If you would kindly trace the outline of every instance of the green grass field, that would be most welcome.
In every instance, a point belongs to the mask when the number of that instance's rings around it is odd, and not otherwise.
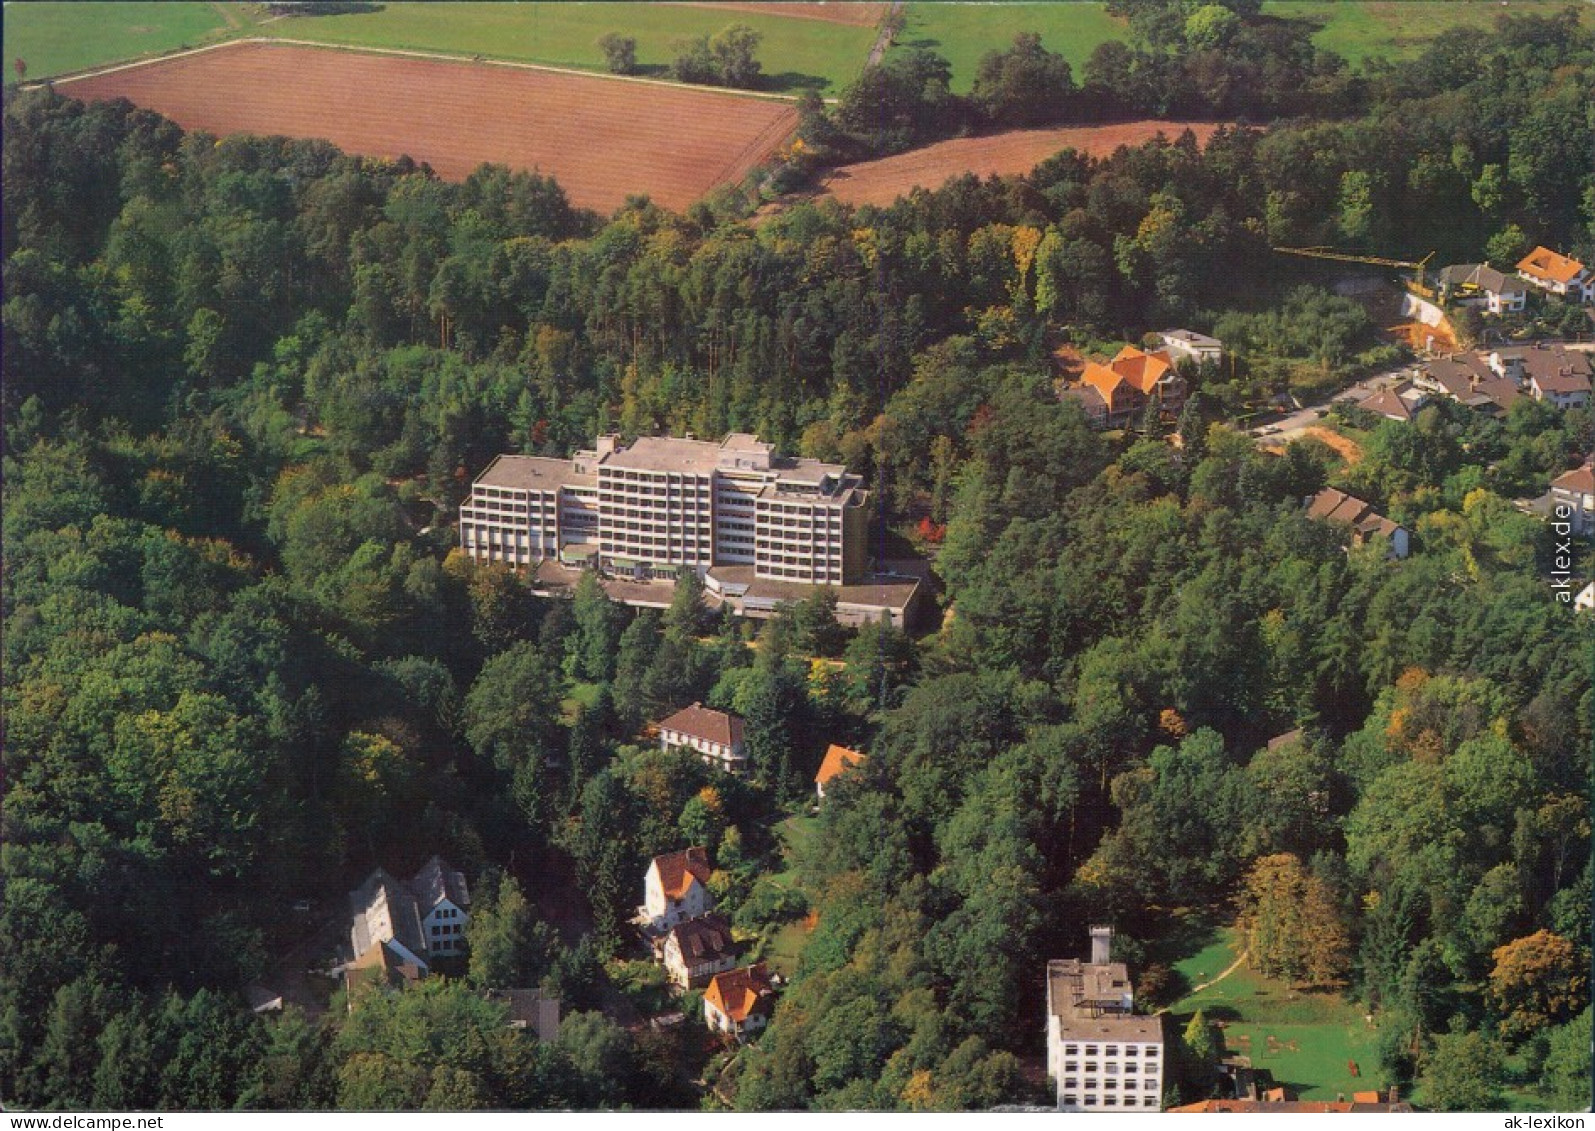
[[[389,3],[379,11],[333,16],[294,17],[261,25],[258,34],[339,44],[426,50],[604,71],[606,65],[596,41],[608,32],[618,32],[636,38],[638,64],[643,74],[659,75],[674,57],[673,42],[682,38],[713,34],[734,23],[748,24],[764,36],[757,53],[767,81],[765,89],[794,93],[808,86],[833,95],[857,76],[875,39],[875,29],[764,14],[642,3]]]
[[[185,2],[159,3],[74,3],[6,2],[3,9],[7,83],[18,79],[12,62],[19,58],[27,63],[27,77],[35,79],[214,41],[224,36],[230,24],[217,4]]]
[[[1062,3],[968,4],[953,2],[918,2],[908,5],[905,28],[894,44],[894,50],[924,46],[947,58],[952,67],[954,92],[966,93],[971,89],[979,61],[986,53],[1008,47],[1018,32],[1038,32],[1046,49],[1064,55],[1077,76],[1097,44],[1125,36],[1125,22],[1107,16],[1104,3],[1071,0]]]
[[[953,0],[922,0],[909,5],[906,26],[894,49],[921,46],[935,50],[952,64],[954,91],[968,93],[982,55],[1008,47],[1017,32],[1040,32],[1045,48],[1063,55],[1073,66],[1077,82],[1084,63],[1099,43],[1125,37],[1126,23],[1108,16],[1104,4],[1079,0],[1051,3],[964,4]],[[1263,13],[1289,19],[1304,18],[1323,25],[1313,42],[1355,63],[1372,56],[1400,59],[1416,56],[1427,42],[1446,29],[1459,26],[1491,28],[1500,13],[1551,15],[1568,6],[1565,0],[1512,0],[1507,8],[1493,0],[1266,0]],[[1580,5],[1586,26],[1595,25],[1595,5]]]
[[[1199,1007],[1210,1020],[1221,1024],[1228,1053],[1250,1057],[1254,1067],[1269,1070],[1277,1082],[1304,1099],[1334,1100],[1337,1095],[1389,1086],[1379,1075],[1376,1027],[1365,1020],[1362,1008],[1336,995],[1295,991],[1283,982],[1261,976],[1245,965],[1217,984],[1175,1002],[1169,1011],[1181,1032]],[[1174,965],[1193,987],[1218,975],[1232,963],[1236,953],[1234,931],[1224,928],[1215,941]],[[1360,1074],[1352,1076],[1348,1062],[1356,1062]]]
[[[1492,29],[1499,14],[1550,16],[1569,6],[1564,0],[1511,0],[1505,7],[1496,0],[1360,0],[1356,2],[1327,3],[1320,0],[1267,0],[1263,12],[1286,18],[1307,18],[1325,25],[1313,38],[1316,45],[1340,55],[1353,63],[1378,55],[1394,60],[1415,57],[1439,32],[1458,26]],[[1595,7],[1580,4],[1585,27],[1595,24]]]

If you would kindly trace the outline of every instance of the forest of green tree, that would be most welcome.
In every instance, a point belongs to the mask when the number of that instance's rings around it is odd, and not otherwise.
[[[1270,121],[1091,158],[1066,150],[1023,178],[957,180],[880,209],[797,202],[751,223],[758,187],[729,189],[677,216],[638,198],[609,218],[575,210],[552,180],[487,165],[456,185],[408,162],[350,157],[321,142],[192,134],[146,110],[7,88],[4,116],[4,786],[0,960],[0,1097],[8,1108],[391,1109],[698,1107],[703,1038],[626,1024],[660,994],[657,973],[631,960],[624,928],[650,855],[698,843],[710,848],[719,903],[750,938],[815,911],[819,921],[768,1030],[720,1081],[737,1108],[948,1110],[1036,1100],[1046,958],[1078,953],[1085,923],[1105,917],[1157,1005],[1169,908],[1203,908],[1254,933],[1261,961],[1304,984],[1353,996],[1380,1020],[1381,1075],[1444,1109],[1495,1105],[1509,1083],[1567,1109],[1589,1102],[1591,635],[1544,583],[1553,535],[1513,505],[1595,449],[1595,414],[1521,403],[1499,421],[1445,403],[1373,429],[1355,466],[1310,440],[1274,456],[1222,422],[1225,410],[1277,387],[1287,362],[1341,374],[1387,356],[1367,315],[1269,247],[1318,243],[1503,263],[1533,242],[1595,259],[1595,40],[1572,19],[1504,16],[1496,33],[1448,32],[1412,63],[1352,73],[1319,52],[1310,83],[1265,78],[1287,46],[1243,3],[1163,28],[1173,4],[1138,4],[1142,35],[1068,97],[1168,98],[1119,109],[1189,114],[1167,77],[1250,65],[1235,89],[1300,91],[1297,101],[1209,108]],[[501,451],[564,456],[600,431],[716,435],[735,428],[864,474],[883,530],[946,526],[935,562],[951,617],[921,641],[886,626],[839,630],[822,595],[759,627],[709,613],[688,576],[665,612],[619,607],[590,578],[561,600],[453,551],[453,516],[473,477]],[[295,901],[332,909],[378,864],[403,873],[437,851],[474,881],[471,958],[454,976],[318,1016],[255,1017],[242,996],[305,932]],[[1238,367],[1202,375],[1176,436],[1100,434],[1053,392],[1052,347],[1129,339],[1178,323],[1235,337]],[[933,128],[938,60],[922,52],[868,72],[835,110],[805,109],[815,146],[891,148]],[[696,699],[745,716],[753,773],[739,781],[640,742],[642,724]],[[770,883],[776,819],[803,808],[827,742],[872,755],[829,793],[798,890]],[[1301,500],[1329,483],[1355,491],[1414,532],[1415,554],[1397,562],[1304,518]],[[1073,82],[1025,39],[984,65],[971,102],[999,117],[1035,74]],[[540,1045],[480,990],[542,984],[568,1011],[560,1040]],[[1277,899],[1304,909],[1279,929]],[[902,139],[860,136],[897,120]]]

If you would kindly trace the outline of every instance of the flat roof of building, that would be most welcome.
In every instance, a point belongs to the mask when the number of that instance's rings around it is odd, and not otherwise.
[[[685,474],[706,475],[717,469],[720,445],[700,440],[670,437],[638,437],[632,444],[609,454],[601,459],[604,467]]]
[[[498,455],[475,481],[476,485],[515,489],[551,491],[570,481],[574,473],[571,461],[519,455]]]
[[[839,604],[902,610],[911,602],[921,583],[915,578],[875,575],[864,582],[828,587],[836,592]],[[754,565],[716,565],[709,571],[720,583],[746,588],[743,599],[774,601],[799,601],[810,595],[817,586],[809,583],[781,581],[756,577]]]

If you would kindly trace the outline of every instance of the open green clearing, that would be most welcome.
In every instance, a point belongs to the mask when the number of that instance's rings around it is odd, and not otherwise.
[[[877,35],[873,28],[755,13],[644,3],[391,3],[376,11],[341,15],[297,17],[272,22],[256,29],[259,34],[347,45],[427,50],[604,71],[606,65],[596,41],[611,31],[635,38],[640,73],[658,76],[676,55],[672,46],[677,39],[714,34],[735,23],[747,24],[764,36],[756,55],[762,63],[767,89],[794,93],[808,86],[833,94],[856,78]]]
[[[1443,31],[1457,27],[1493,29],[1496,18],[1502,14],[1551,16],[1569,6],[1564,0],[1511,0],[1506,6],[1494,0],[1361,0],[1357,2],[1326,3],[1321,0],[1269,0],[1264,7],[1265,13],[1286,18],[1306,18],[1325,25],[1313,38],[1316,45],[1342,56],[1354,64],[1372,56],[1401,59],[1417,56],[1426,44]],[[1595,11],[1587,4],[1580,6],[1585,27],[1595,23]]]
[[[769,881],[788,888],[798,887],[797,874],[799,862],[818,834],[819,822],[817,817],[804,816],[788,818],[776,824],[772,830],[781,848],[782,870],[769,876]],[[806,920],[784,923],[771,934],[759,957],[775,972],[789,979],[796,973],[802,953],[813,931]]]
[[[967,4],[952,2],[921,2],[908,5],[904,30],[895,41],[894,50],[925,46],[948,59],[953,72],[952,88],[963,94],[971,89],[979,61],[986,53],[1008,47],[1017,33],[1039,32],[1044,47],[1067,58],[1078,80],[1085,61],[1099,43],[1125,37],[1125,22],[1108,16],[1103,3],[1074,0],[1059,3]]]
[[[1379,1075],[1376,1027],[1365,1020],[1362,1008],[1337,995],[1296,991],[1284,982],[1262,976],[1245,964],[1216,985],[1178,1000],[1170,1008],[1173,1023],[1181,1032],[1199,1007],[1209,1020],[1220,1024],[1229,1054],[1248,1056],[1256,1068],[1269,1070],[1276,1081],[1303,1099],[1333,1100],[1339,1095],[1389,1086]],[[1237,940],[1233,928],[1220,930],[1218,940],[1174,965],[1193,987],[1218,975],[1235,960]],[[1357,1063],[1359,1074],[1352,1077],[1348,1061]]]
[[[1084,64],[1099,43],[1126,37],[1127,23],[1107,15],[1105,4],[1080,0],[1051,3],[964,4],[954,0],[923,0],[909,5],[904,33],[897,40],[896,49],[918,46],[929,47],[950,60],[955,92],[969,92],[980,60],[989,51],[1005,49],[1019,32],[1038,32],[1046,49],[1062,54],[1073,66],[1077,82]],[[1263,13],[1289,19],[1308,19],[1322,25],[1313,42],[1355,63],[1375,55],[1395,59],[1417,56],[1425,44],[1446,29],[1461,26],[1489,29],[1501,13],[1549,16],[1567,7],[1566,0],[1511,0],[1507,7],[1493,0],[1266,0]],[[1581,5],[1585,25],[1595,24],[1595,6]]]
[[[155,3],[29,3],[7,2],[3,8],[7,82],[17,81],[13,61],[19,57],[27,63],[27,78],[40,78],[222,39],[229,25],[218,4],[189,2]]]

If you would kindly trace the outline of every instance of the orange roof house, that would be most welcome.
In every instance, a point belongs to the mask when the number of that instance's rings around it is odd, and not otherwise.
[[[774,989],[764,965],[762,963],[717,974],[709,982],[704,995],[705,1022],[710,1028],[739,1037],[749,1030],[761,1028],[767,1023],[774,1003]]]
[[[1538,246],[1516,265],[1519,272],[1542,285],[1550,284],[1568,285],[1584,271],[1584,264],[1542,246]]]
[[[1109,363],[1087,361],[1080,375],[1080,383],[1064,389],[1066,396],[1072,390],[1093,390],[1107,408],[1100,422],[1111,426],[1127,423],[1132,415],[1150,400],[1156,400],[1164,410],[1177,411],[1184,402],[1186,384],[1179,376],[1167,351],[1147,352],[1132,346],[1124,346]]]
[[[700,846],[658,856],[652,860],[645,876],[645,898],[640,917],[645,926],[657,930],[667,929],[679,922],[698,917],[713,909],[714,899],[707,886],[712,871],[706,849]]]
[[[1550,293],[1586,303],[1595,302],[1595,273],[1588,271],[1583,263],[1539,245],[1517,264],[1519,277]]]
[[[861,753],[832,743],[828,748],[815,779],[816,788],[819,798],[823,800],[825,793],[825,787],[833,778],[854,766],[867,760],[867,756]]]

